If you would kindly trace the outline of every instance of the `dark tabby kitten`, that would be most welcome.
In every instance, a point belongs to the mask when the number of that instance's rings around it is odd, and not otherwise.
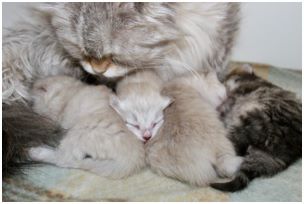
[[[233,70],[226,78],[225,83],[227,87],[228,97],[218,108],[221,118],[229,132],[229,137],[234,144],[238,155],[244,156],[244,160],[238,172],[233,180],[227,183],[215,183],[211,185],[214,188],[225,191],[237,191],[245,188],[252,179],[262,176],[272,176],[284,170],[302,156],[302,109],[300,100],[296,98],[295,94],[274,85],[260,78],[253,73],[251,67],[244,67]]]

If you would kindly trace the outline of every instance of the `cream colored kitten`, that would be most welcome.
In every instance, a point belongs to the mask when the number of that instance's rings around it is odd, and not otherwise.
[[[119,178],[127,176],[135,172],[144,166],[144,151],[143,144],[133,136],[125,126],[123,122],[113,109],[109,105],[109,98],[112,93],[106,86],[88,86],[73,78],[65,76],[58,76],[39,80],[35,83],[33,88],[34,106],[35,111],[43,115],[47,115],[54,120],[58,121],[67,131],[66,135],[60,142],[59,146],[55,149],[45,146],[36,147],[30,149],[30,155],[33,160],[50,163],[62,167],[75,168],[87,170],[102,176],[113,178]]]
[[[154,171],[161,174],[197,185],[201,186],[205,186],[215,181],[220,177],[231,177],[238,169],[242,161],[242,158],[236,156],[232,144],[226,137],[226,133],[222,123],[218,118],[216,110],[210,101],[213,101],[211,92],[200,92],[196,91],[203,87],[196,86],[194,90],[190,75],[189,78],[182,78],[166,84],[162,93],[172,98],[174,101],[164,112],[164,123],[155,137],[146,144],[146,160]],[[197,84],[204,84],[205,82],[198,80]],[[209,96],[209,101],[203,99]],[[218,96],[214,95],[215,99]]]
[[[171,99],[169,97],[161,95],[162,82],[158,76],[153,72],[149,70],[138,72],[126,77],[120,82],[118,83],[117,90],[117,96],[112,96],[110,100],[111,105],[118,113],[122,117],[126,124],[129,130],[132,131],[137,138],[145,142],[154,137],[159,129],[163,123],[163,110],[171,103]]]

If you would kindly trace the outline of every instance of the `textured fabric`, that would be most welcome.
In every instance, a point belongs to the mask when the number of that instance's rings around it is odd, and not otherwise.
[[[30,169],[24,178],[15,178],[3,182],[3,201],[301,201],[302,195],[302,161],[300,160],[285,171],[271,178],[260,178],[256,179],[243,191],[235,193],[224,193],[208,187],[204,188],[194,187],[179,181],[156,175],[147,168],[138,174],[122,180],[112,180],[103,178],[84,171],[60,168],[48,165],[44,165]],[[273,67],[262,65],[253,65],[258,75],[280,86],[296,93],[300,98],[302,89],[301,72],[279,69]]]

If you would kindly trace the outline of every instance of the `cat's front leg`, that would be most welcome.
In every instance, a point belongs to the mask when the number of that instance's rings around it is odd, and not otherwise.
[[[57,153],[55,149],[51,147],[47,146],[40,146],[38,147],[34,147],[29,149],[29,155],[32,160],[35,161],[43,162],[48,163],[56,163]]]

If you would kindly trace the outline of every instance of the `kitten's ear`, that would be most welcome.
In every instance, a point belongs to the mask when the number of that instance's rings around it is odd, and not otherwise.
[[[251,74],[253,74],[253,69],[251,65],[249,64],[245,64],[241,66],[241,69],[245,72]]]
[[[116,95],[112,94],[110,97],[109,102],[110,105],[116,112],[121,113],[121,107],[120,105],[121,103],[119,99]]]
[[[45,83],[40,83],[39,81],[35,83],[33,87],[33,89],[38,91],[41,92],[47,92],[48,88],[47,89],[47,84]]]
[[[174,102],[174,99],[171,98],[167,96],[165,96],[165,98],[163,99],[165,99],[163,103],[163,109],[165,109],[171,104]]]

